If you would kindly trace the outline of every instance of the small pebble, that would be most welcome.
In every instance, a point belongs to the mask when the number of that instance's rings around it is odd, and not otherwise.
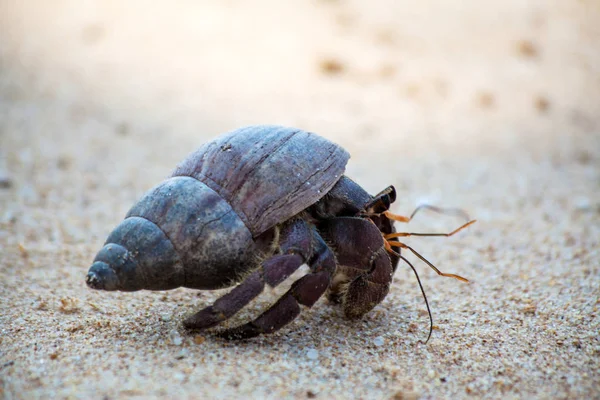
[[[5,175],[0,172],[0,188],[3,189],[7,189],[11,187],[13,182],[12,181],[9,177]]]
[[[345,66],[341,61],[331,58],[328,59],[325,59],[320,62],[320,68],[322,73],[329,75],[336,75],[340,74],[345,71]]]
[[[526,58],[533,58],[537,56],[539,52],[537,46],[532,42],[528,40],[520,40],[517,44],[517,52],[522,56]]]
[[[582,211],[588,211],[590,210],[592,206],[592,202],[591,201],[588,197],[581,196],[574,198],[574,205],[577,210]]]
[[[205,340],[205,338],[204,337],[200,335],[196,335],[193,340],[194,340],[194,343],[198,344],[202,344]]]
[[[178,346],[182,345],[183,341],[183,338],[182,338],[177,330],[171,330],[169,334],[169,337],[172,344]]]
[[[180,360],[186,358],[188,355],[188,350],[184,348],[183,348],[175,358],[178,360]]]
[[[185,374],[181,373],[175,373],[173,376],[173,377],[176,382],[180,382],[184,380],[186,376]]]
[[[309,359],[314,360],[318,359],[319,355],[317,350],[313,349],[309,349],[306,354]]]
[[[543,113],[547,112],[550,106],[550,103],[548,99],[542,96],[538,96],[534,98],[534,105],[537,110],[541,113]]]
[[[483,108],[490,109],[491,107],[492,109],[495,104],[495,98],[493,94],[489,92],[485,91],[481,92],[477,95],[477,101],[479,105]]]
[[[383,337],[379,336],[375,338],[374,338],[373,342],[375,346],[381,346],[385,344],[385,341]]]
[[[171,316],[168,314],[162,314],[161,316],[161,320],[164,322],[169,322],[171,320]]]

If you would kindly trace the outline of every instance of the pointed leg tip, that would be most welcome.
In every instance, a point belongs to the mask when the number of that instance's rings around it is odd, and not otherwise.
[[[183,321],[183,325],[185,329],[192,330],[202,330],[207,329],[213,327],[217,325],[221,322],[226,319],[225,315],[221,313],[214,313],[211,306],[195,314],[190,316]]]
[[[260,335],[260,334],[264,333],[262,330],[255,326],[250,324],[247,324],[228,329],[217,333],[216,335],[224,339],[231,340],[240,340],[253,338]]]

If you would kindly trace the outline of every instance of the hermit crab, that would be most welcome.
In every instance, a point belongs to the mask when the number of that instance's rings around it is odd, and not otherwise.
[[[451,233],[439,234],[395,233],[394,222],[408,222],[419,209],[443,210],[428,206],[419,207],[409,218],[394,214],[388,210],[397,197],[392,185],[373,197],[343,173],[350,155],[343,148],[315,134],[298,129],[276,126],[249,126],[225,134],[205,144],[179,164],[171,176],[148,192],[130,209],[125,218],[112,232],[95,258],[85,280],[90,288],[110,291],[165,290],[180,287],[211,290],[234,286],[232,290],[184,321],[185,328],[197,330],[213,327],[231,317],[261,293],[267,285],[274,288],[306,263],[311,271],[294,282],[289,290],[262,314],[251,322],[218,333],[226,338],[247,338],[276,331],[295,319],[303,306],[312,307],[326,291],[331,301],[341,305],[347,318],[359,318],[371,310],[387,296],[398,261],[402,259],[415,269],[400,253],[401,248],[411,251],[441,275],[467,280],[457,275],[444,274],[398,238],[414,235],[449,236],[475,222],[471,220]]]

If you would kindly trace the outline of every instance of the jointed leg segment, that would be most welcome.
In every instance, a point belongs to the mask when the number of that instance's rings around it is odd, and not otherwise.
[[[423,261],[435,271],[438,275],[447,277],[451,277],[459,280],[465,282],[469,282],[468,279],[455,274],[445,273],[442,272],[430,262],[412,248],[404,243],[391,241],[387,241],[386,247],[390,252],[391,247],[395,247],[404,248],[410,251]]]
[[[300,305],[311,307],[328,288],[333,273],[336,267],[334,255],[321,238],[314,232],[316,241],[315,254],[308,262],[312,273],[306,275],[293,283],[292,287],[273,305],[256,319],[243,325],[223,331],[218,335],[231,339],[241,339],[250,338],[261,334],[274,332],[295,319],[300,314]]]
[[[255,298],[263,291],[266,283],[270,286],[275,287],[289,276],[293,274],[304,262],[301,256],[294,254],[286,254],[272,257],[263,263],[261,269],[257,270],[252,273],[241,283],[223,296],[216,300],[214,304],[187,318],[184,322],[184,326],[189,329],[206,329],[215,326],[234,315]]]
[[[297,220],[282,228],[279,244],[282,254],[274,256],[264,261],[258,269],[250,274],[246,279],[228,293],[216,300],[214,304],[187,318],[184,322],[184,326],[189,329],[204,329],[212,327],[231,317],[261,293],[264,289],[265,283],[274,288],[290,276],[310,257],[313,250],[311,245],[313,230],[302,220]]]

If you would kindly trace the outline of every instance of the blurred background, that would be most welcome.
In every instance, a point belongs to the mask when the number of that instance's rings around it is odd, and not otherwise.
[[[287,2],[268,1],[248,2],[155,1],[34,1],[22,2],[4,0],[0,2],[0,96],[2,159],[0,170],[26,185],[38,168],[58,180],[66,174],[53,174],[51,169],[76,171],[66,186],[89,186],[113,181],[121,190],[133,190],[124,199],[132,200],[194,148],[218,134],[246,124],[284,124],[314,131],[342,144],[353,156],[348,170],[373,192],[391,183],[408,192],[410,208],[421,199],[454,203],[452,193],[492,183],[503,170],[508,174],[504,192],[523,191],[524,178],[519,172],[520,163],[544,164],[540,173],[573,159],[584,165],[597,161],[600,137],[600,4],[596,1],[506,1],[494,3],[433,1],[378,1],[367,6],[361,1],[332,0]],[[35,198],[40,187],[29,191]]]
[[[3,309],[17,312],[4,322],[20,321],[19,306],[28,307],[32,297],[63,319],[78,315],[64,315],[63,295],[81,300],[81,311],[95,313],[82,299],[97,299],[83,285],[83,274],[108,233],[140,195],[169,174],[177,163],[195,148],[223,132],[248,124],[283,124],[315,132],[342,145],[352,154],[347,173],[373,194],[393,183],[400,194],[393,211],[406,215],[421,202],[465,209],[480,221],[457,239],[414,242],[414,247],[444,270],[466,276],[475,282],[467,294],[462,284],[428,276],[429,298],[445,332],[436,332],[451,348],[487,335],[491,344],[506,334],[508,321],[536,319],[498,347],[518,359],[504,376],[488,381],[484,372],[497,369],[498,353],[490,353],[475,367],[460,369],[461,383],[452,390],[483,394],[488,390],[526,390],[537,395],[551,382],[555,394],[597,394],[598,341],[583,336],[598,326],[598,252],[600,241],[600,2],[596,0],[419,1],[383,0],[368,2],[355,0],[257,1],[22,1],[0,0],[0,241]],[[403,340],[424,336],[426,330],[420,297],[409,269],[400,272],[380,318],[398,329],[396,349],[410,370],[399,376],[416,376],[412,390],[442,398],[443,393],[425,389],[437,369],[454,370],[455,359],[437,354],[422,369],[423,353],[414,356]],[[591,358],[536,359],[541,349],[529,343],[533,337],[554,353],[558,335],[564,343],[579,343]],[[461,221],[425,215],[411,223],[411,230],[451,230]],[[156,306],[178,321],[193,295],[179,291],[179,303]],[[355,379],[375,379],[374,386],[389,394],[391,383],[368,369],[354,368]],[[46,328],[24,321],[10,325],[9,334],[27,327],[40,344]],[[588,320],[564,317],[572,310],[584,310]],[[145,306],[148,294],[121,299]],[[103,307],[117,307],[118,297],[102,297]],[[554,333],[546,337],[535,326],[553,325]],[[5,340],[7,348],[19,355],[19,343]],[[319,325],[308,316],[302,323],[318,331]],[[522,365],[535,366],[532,374],[519,372]],[[419,321],[419,328],[410,332],[410,321]],[[110,343],[95,355],[102,359]],[[534,369],[547,362],[548,370]]]

